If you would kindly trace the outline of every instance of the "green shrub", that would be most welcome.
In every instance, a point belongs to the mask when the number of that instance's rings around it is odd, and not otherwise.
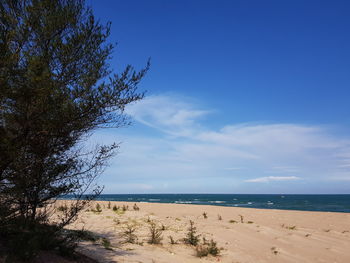
[[[155,222],[151,222],[149,228],[149,238],[148,243],[151,244],[160,244],[162,239],[162,230],[159,228],[157,226]]]
[[[106,238],[103,238],[101,239],[102,245],[106,250],[114,250],[111,248],[111,244],[110,241]]]
[[[100,204],[98,203],[97,202],[95,209],[95,211],[99,213],[102,212],[102,209]]]
[[[187,233],[186,238],[184,238],[184,242],[187,244],[194,246],[196,246],[198,244],[200,235],[195,234],[197,233],[196,226],[195,228],[194,223],[191,219],[190,221],[190,225]]]
[[[196,250],[196,256],[199,257],[204,257],[210,255],[217,256],[220,254],[220,250],[217,246],[217,244],[213,239],[209,242],[206,241],[204,237],[203,239],[203,243],[199,245],[197,245]]]
[[[125,243],[133,243],[133,244],[137,241],[137,237],[135,233],[136,231],[136,226],[131,224],[127,224],[122,233],[122,238],[123,238]]]

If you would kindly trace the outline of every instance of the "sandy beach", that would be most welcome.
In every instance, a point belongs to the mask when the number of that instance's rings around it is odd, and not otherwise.
[[[91,207],[82,213],[77,221],[68,227],[79,230],[83,229],[90,231],[100,238],[98,241],[81,241],[78,250],[84,254],[101,262],[140,262],[144,263],[213,262],[242,263],[255,262],[331,262],[345,263],[350,261],[350,213],[313,212],[274,210],[198,205],[145,203],[137,203],[139,210],[133,210],[134,203],[122,202],[111,202],[110,209],[107,202],[100,201],[91,204]],[[207,240],[214,240],[220,250],[220,256],[197,257],[195,247],[183,243],[191,220],[195,223],[201,242],[203,237]],[[156,245],[148,243],[150,222],[155,222],[161,230],[162,236],[161,244]],[[127,225],[135,227],[135,234],[137,238],[134,244],[125,242],[124,234]],[[101,212],[94,211],[97,203],[101,206]],[[113,211],[113,205],[121,207],[118,211]],[[122,206],[129,206],[127,211],[121,210]],[[170,235],[173,240],[176,244],[171,244]],[[61,204],[70,201],[60,201]]]

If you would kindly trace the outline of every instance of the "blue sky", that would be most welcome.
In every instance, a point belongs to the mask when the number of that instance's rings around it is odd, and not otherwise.
[[[348,100],[350,93],[350,33],[350,1],[196,1],[192,0],[132,1],[89,1],[95,14],[103,22],[112,21],[110,42],[118,42],[111,64],[116,73],[129,63],[140,69],[150,56],[152,60],[151,70],[140,85],[140,90],[147,90],[147,96],[142,102],[128,107],[127,112],[134,120],[133,126],[124,129],[100,131],[91,139],[96,142],[122,142],[119,154],[111,161],[111,165],[100,178],[100,183],[106,186],[104,193],[350,193],[350,110]]]

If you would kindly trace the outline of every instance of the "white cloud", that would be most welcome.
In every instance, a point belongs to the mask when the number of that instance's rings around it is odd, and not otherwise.
[[[201,127],[196,121],[202,117],[210,113],[211,111],[195,109],[190,103],[166,96],[150,96],[141,101],[130,106],[126,110],[127,114],[133,117],[137,121],[146,125],[160,130],[171,135],[178,136],[190,136]]]
[[[245,182],[263,182],[280,181],[285,181],[298,180],[301,178],[294,176],[268,176],[266,177],[262,177],[251,179],[245,180]]]
[[[173,97],[165,96],[153,96],[147,98],[143,101],[128,108],[127,112],[137,121],[155,129],[159,133],[144,135],[142,130],[133,135],[126,133],[119,133],[118,141],[123,141],[119,154],[106,174],[117,175],[119,180],[127,182],[134,180],[141,184],[152,181],[154,191],[162,190],[164,182],[168,182],[168,189],[172,190],[176,183],[188,184],[188,180],[201,180],[209,189],[225,179],[226,184],[221,186],[215,191],[219,192],[224,188],[231,192],[233,185],[247,187],[244,182],[277,182],[289,180],[306,179],[315,182],[322,181],[350,181],[349,167],[350,163],[350,138],[340,138],[334,135],[325,127],[313,125],[291,124],[235,124],[227,125],[219,129],[210,129],[209,125],[205,125],[205,116],[213,112],[197,108],[194,104],[183,99],[179,100]],[[108,131],[103,135],[96,135],[107,140],[115,139],[116,133]],[[248,179],[257,175],[257,179]],[[301,185],[306,180],[300,180]]]

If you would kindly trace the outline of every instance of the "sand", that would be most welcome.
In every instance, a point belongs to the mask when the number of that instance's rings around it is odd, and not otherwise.
[[[276,262],[310,262],[345,263],[350,262],[350,213],[313,212],[273,210],[197,205],[145,203],[137,203],[140,211],[134,211],[132,207],[134,203],[120,202],[111,202],[111,206],[115,205],[119,206],[128,205],[130,209],[124,213],[120,209],[117,213],[108,208],[108,202],[101,202],[102,212],[84,211],[76,222],[69,227],[73,229],[86,229],[111,242],[110,247],[105,248],[100,241],[96,242],[82,241],[77,249],[84,254],[101,262],[183,263],[192,262],[226,262],[230,263],[267,262],[271,263]],[[194,221],[200,235],[208,240],[213,239],[221,250],[219,256],[197,257],[195,248],[182,242],[186,235],[190,220]],[[156,245],[148,244],[149,234],[149,221],[155,221],[159,227],[163,227],[162,236],[162,244]],[[132,224],[136,226],[137,244],[124,243],[123,232],[127,224]],[[170,235],[179,244],[170,244]],[[207,218],[202,215],[205,211]]]

